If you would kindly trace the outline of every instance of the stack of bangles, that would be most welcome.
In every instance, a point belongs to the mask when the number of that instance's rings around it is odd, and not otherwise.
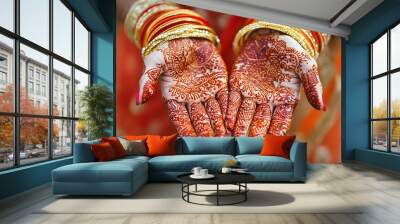
[[[129,37],[138,47],[142,49],[142,55],[147,56],[160,45],[170,40],[182,38],[203,38],[208,40],[215,44],[215,46],[219,47],[219,39],[215,33],[208,25],[204,18],[192,10],[184,9],[173,3],[166,2],[162,0],[137,0],[131,7],[126,17],[125,24],[125,30]]]
[[[247,25],[241,28],[236,35],[233,44],[233,49],[236,54],[238,54],[241,48],[246,41],[250,36],[253,31],[260,29],[268,29],[278,31],[285,34],[290,36],[298,42],[306,51],[311,57],[316,58],[326,45],[330,39],[330,35],[323,33],[308,30],[299,28],[291,27],[284,25],[277,24],[263,21],[249,20]]]

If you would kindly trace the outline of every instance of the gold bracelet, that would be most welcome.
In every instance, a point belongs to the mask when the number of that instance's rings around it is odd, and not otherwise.
[[[124,26],[125,30],[126,33],[131,40],[134,40],[135,38],[133,31],[136,26],[137,21],[139,16],[148,8],[153,5],[157,4],[170,5],[175,5],[174,3],[170,3],[163,0],[139,0],[132,4],[125,18]]]
[[[145,45],[149,42],[148,41],[152,39],[155,34],[156,34],[167,27],[168,26],[172,26],[172,27],[164,31],[165,32],[178,26],[181,26],[182,24],[186,25],[190,24],[192,25],[196,24],[205,26],[205,24],[202,24],[201,21],[188,17],[186,18],[179,18],[172,20],[169,21],[153,30],[143,39],[143,45]],[[179,22],[182,22],[179,24],[175,24]]]
[[[165,4],[161,5],[155,6],[144,13],[138,20],[133,30],[132,28],[131,31],[134,30],[133,34],[134,38],[135,44],[140,47],[141,45],[139,36],[140,38],[141,29],[142,29],[145,22],[154,15],[162,11],[167,11],[179,9],[176,5],[169,4]]]
[[[233,49],[236,54],[240,53],[239,52],[241,47],[247,39],[252,32],[258,29],[270,29],[279,31],[284,33],[290,36],[294,39],[308,52],[311,57],[317,57],[318,53],[314,48],[312,43],[308,42],[303,35],[300,29],[291,27],[284,25],[277,24],[261,21],[256,22],[245,26],[240,30],[239,30],[235,37],[233,44]]]
[[[297,29],[299,28],[295,29],[301,34],[303,34],[303,36],[306,42],[309,43],[312,49],[315,53],[315,58],[317,58],[320,51],[319,46],[313,36],[312,31],[303,29]]]
[[[159,35],[146,45],[142,48],[143,55],[147,55],[153,51],[158,45],[169,40],[188,37],[202,37],[211,41],[212,42],[219,48],[219,40],[217,36],[216,36],[214,32],[210,31],[211,30],[210,28],[206,26],[194,25],[183,25],[167,31]]]
[[[143,48],[142,53],[142,54],[144,57],[148,55],[155,50],[157,46],[161,44],[174,39],[189,38],[201,38],[206,39],[214,43],[215,43],[219,42],[218,38],[213,34],[205,31],[201,32],[202,31],[194,31],[192,32],[186,33],[172,34],[168,36],[167,36],[158,42],[151,46]]]
[[[202,18],[200,15],[191,10],[185,9],[176,9],[178,10],[173,10],[163,13],[152,21],[151,22],[147,28],[147,30],[145,31],[142,30],[142,32],[147,32],[145,33],[144,37],[148,37],[149,34],[152,30],[154,25],[155,25],[164,19],[170,17],[170,16],[183,15],[190,15],[190,16]],[[147,45],[146,44],[147,40],[143,41],[143,45]],[[146,38],[145,38],[143,39],[148,39]]]
[[[195,38],[202,38],[206,39],[210,41],[219,49],[220,45],[219,39],[214,32],[211,32],[209,27],[204,26],[188,25],[184,25],[168,31],[163,33],[159,35],[147,44],[142,50],[142,55],[145,56],[149,55],[152,51],[153,51],[161,44],[166,42],[170,40],[184,38],[194,37]]]

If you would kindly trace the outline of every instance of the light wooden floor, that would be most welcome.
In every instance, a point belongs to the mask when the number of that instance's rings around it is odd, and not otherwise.
[[[308,182],[316,183],[321,185],[338,195],[346,201],[361,200],[368,204],[361,213],[353,214],[150,214],[39,214],[33,213],[37,208],[51,202],[54,198],[51,193],[49,185],[43,186],[31,191],[0,202],[0,223],[5,223],[9,224],[13,223],[42,224],[58,223],[111,224],[159,224],[218,224],[222,223],[233,224],[241,224],[266,223],[270,224],[281,223],[302,223],[306,224],[321,223],[359,223],[400,224],[400,174],[390,172],[360,164],[351,164],[341,165],[315,165],[311,167]]]

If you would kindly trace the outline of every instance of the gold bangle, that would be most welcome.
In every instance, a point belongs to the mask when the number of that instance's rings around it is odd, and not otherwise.
[[[181,25],[184,23],[184,25],[192,24],[193,26],[196,22],[198,25],[202,25],[205,26],[205,24],[202,24],[202,22],[198,20],[188,17],[186,18],[179,18],[171,20],[164,24],[151,31],[148,35],[149,36],[145,36],[143,40],[143,45],[145,45],[152,39],[153,35],[154,35],[159,32],[166,27],[169,26],[173,25],[173,24],[178,22],[182,22],[181,24],[177,24],[174,26],[164,31],[165,32],[171,29]]]
[[[151,18],[151,17],[159,12],[164,11],[174,10],[179,9],[176,5],[170,4],[165,4],[161,5],[155,6],[147,11],[141,16],[139,17],[137,22],[133,30],[135,31],[133,33],[135,44],[140,47],[140,36],[141,30],[143,27],[143,26],[147,19]]]
[[[294,39],[308,52],[311,57],[317,57],[318,53],[314,48],[312,43],[308,42],[305,38],[299,28],[294,28],[284,25],[277,24],[261,21],[256,22],[243,27],[236,35],[233,44],[233,49],[236,54],[240,53],[239,52],[241,47],[252,32],[258,29],[270,29],[279,31],[284,33],[290,36]]]
[[[146,56],[156,49],[159,45],[166,42],[170,40],[176,39],[193,37],[196,38],[203,38],[211,41],[218,49],[220,45],[219,40],[219,39],[214,32],[211,32],[209,27],[203,26],[189,25],[185,25],[173,29],[163,33],[159,35],[147,44],[142,50],[142,56]]]
[[[194,25],[183,25],[174,28],[163,33],[154,38],[152,41],[143,47],[143,52],[149,52],[149,53],[154,49],[161,43],[165,42],[166,40],[165,39],[171,37],[169,36],[173,36],[176,38],[171,38],[174,39],[178,39],[180,34],[181,35],[185,34],[186,38],[186,34],[190,34],[197,33],[206,34],[211,38],[206,38],[213,42],[218,48],[219,46],[219,40],[218,38],[212,30],[212,29],[206,26]]]
[[[152,40],[149,42],[153,42],[157,40],[155,39],[159,39],[167,35],[167,33],[183,32],[194,31],[198,30],[210,32],[216,36],[215,32],[209,27],[208,26],[200,25],[187,24],[183,24],[172,28],[164,32],[157,36]],[[151,43],[149,43],[142,45],[145,47],[149,45]]]
[[[170,3],[163,0],[138,0],[133,4],[132,4],[125,18],[124,25],[125,31],[128,36],[131,40],[134,40],[135,35],[134,37],[133,29],[135,28],[138,18],[142,13],[143,12],[152,5],[159,4],[171,5],[175,5],[174,3]]]
[[[191,10],[187,9],[175,9],[177,10],[172,10],[164,13],[158,17],[153,21],[151,22],[155,24],[164,19],[171,16],[180,15],[188,15],[196,17],[203,18],[202,16],[195,12]]]
[[[161,44],[174,39],[189,38],[201,38],[206,39],[214,43],[217,43],[218,41],[215,35],[211,33],[204,31],[203,32],[199,31],[192,31],[194,32],[185,33],[181,33],[173,35],[174,34],[167,36],[161,40],[150,47],[145,47],[142,51],[142,53],[144,57],[148,55],[155,50],[157,46]]]
[[[151,22],[147,28],[147,30],[146,31],[142,30],[142,32],[146,32],[145,33],[144,37],[147,37],[151,31],[153,26],[155,25],[164,19],[170,17],[170,16],[181,15],[189,15],[202,18],[200,15],[191,10],[185,9],[176,9],[178,10],[174,10],[168,11],[162,14],[156,18],[152,21]],[[144,43],[143,45],[145,45]]]
[[[215,32],[210,28],[207,26],[203,24],[191,24],[185,23],[187,24],[177,24],[174,26],[170,28],[159,34],[159,35],[167,31],[178,29],[181,27],[186,27],[191,26],[191,28],[193,28],[203,30],[207,30],[213,33]],[[149,42],[150,41],[156,37],[154,36],[152,36],[150,40],[150,36],[145,36],[143,42],[143,46],[147,45]],[[166,24],[167,25],[170,23]],[[151,34],[154,32],[150,33]],[[182,21],[184,21],[183,19]]]
[[[304,37],[306,42],[309,43],[311,47],[315,53],[315,58],[319,56],[318,55],[320,51],[319,47],[312,34],[312,31],[303,29],[297,29],[299,28],[295,29],[301,34],[303,34]]]

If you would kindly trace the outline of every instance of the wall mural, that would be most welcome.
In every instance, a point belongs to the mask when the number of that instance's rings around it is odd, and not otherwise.
[[[268,22],[234,16],[162,1],[140,0],[133,3],[136,7],[128,11],[133,1],[118,0],[117,53],[117,77],[116,81],[117,107],[117,135],[169,134],[177,133],[182,136],[261,136],[267,133],[278,135],[295,134],[299,140],[308,142],[308,161],[313,162],[337,163],[341,161],[340,147],[341,137],[340,113],[341,91],[341,47],[340,38],[326,34]]]

